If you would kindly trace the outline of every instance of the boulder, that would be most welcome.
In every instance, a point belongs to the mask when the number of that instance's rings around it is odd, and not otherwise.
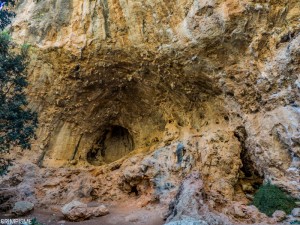
[[[73,201],[63,206],[61,212],[62,210],[62,213],[68,220],[73,221],[81,221],[89,218],[92,215],[88,212],[88,208],[87,205],[78,201],[74,200]]]
[[[300,217],[300,208],[294,208],[291,213],[292,215],[292,216],[296,217]]]
[[[283,221],[286,217],[286,213],[284,211],[280,210],[276,210],[272,215],[272,218],[276,221],[274,222],[279,222]]]
[[[22,216],[27,214],[33,210],[34,206],[34,204],[30,202],[26,201],[18,201],[20,202],[16,202],[12,210],[12,214],[13,213],[18,216]]]
[[[65,217],[66,218],[71,221],[80,221],[88,219],[93,216],[97,217],[99,216],[103,216],[109,213],[108,209],[103,205],[102,205],[95,207],[88,207],[87,204],[74,200],[73,201],[63,206],[61,210],[62,213]]]

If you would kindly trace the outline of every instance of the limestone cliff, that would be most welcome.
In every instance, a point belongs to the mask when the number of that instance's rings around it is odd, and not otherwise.
[[[20,153],[20,164],[15,173],[25,174],[34,167],[36,171],[26,184],[34,190],[29,196],[39,205],[62,204],[75,198],[115,201],[136,197],[141,205],[154,204],[169,205],[191,172],[197,177],[202,196],[198,203],[217,218],[221,215],[239,223],[254,223],[268,220],[247,208],[245,217],[237,213],[233,204],[245,204],[249,202],[245,194],[253,193],[263,180],[268,180],[300,198],[300,108],[299,104],[300,76],[300,0],[180,0],[176,1],[154,0],[21,0],[17,7],[17,15],[12,26],[13,38],[19,43],[27,42],[31,45],[29,70],[31,84],[28,92],[32,108],[39,112],[39,130],[32,151]],[[33,164],[31,169],[22,166],[21,161],[29,158]],[[14,186],[17,190],[25,181]],[[228,224],[225,219],[217,219]]]

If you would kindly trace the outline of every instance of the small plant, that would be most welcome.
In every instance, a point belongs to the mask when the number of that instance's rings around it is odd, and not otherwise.
[[[12,164],[11,160],[7,159],[0,158],[0,176],[6,175],[8,171],[9,166],[13,165]],[[1,199],[0,197],[0,201],[1,203]]]
[[[31,219],[31,223],[29,224],[34,225],[43,225],[43,224],[39,222],[36,218],[32,218],[34,219]]]
[[[292,209],[296,207],[295,199],[290,196],[276,186],[271,184],[268,181],[268,183],[261,186],[258,190],[254,196],[253,203],[253,205],[257,207],[260,211],[266,214],[266,215],[270,217],[277,210],[281,210],[289,214],[291,213]]]

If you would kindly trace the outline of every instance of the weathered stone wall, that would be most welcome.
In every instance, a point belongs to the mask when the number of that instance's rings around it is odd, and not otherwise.
[[[298,0],[283,1],[215,0],[144,1],[102,0],[89,1],[77,0],[56,1],[52,0],[42,1],[25,0],[19,2],[17,16],[12,27],[14,39],[20,43],[27,42],[31,44],[29,72],[31,85],[28,91],[32,108],[38,111],[40,124],[32,160],[59,173],[56,167],[79,169],[95,177],[89,183],[94,189],[79,195],[89,198],[96,197],[112,199],[135,192],[150,203],[158,198],[162,202],[168,204],[178,189],[179,184],[189,172],[195,170],[201,174],[206,203],[209,207],[220,210],[234,200],[248,202],[244,194],[253,191],[257,182],[268,179],[299,197],[300,125],[299,91],[300,87],[299,67],[300,57],[300,4]],[[134,150],[113,164],[98,166],[89,164],[86,157],[103,132],[111,126],[120,126],[128,130],[134,144]],[[48,192],[39,186],[38,202],[50,202],[52,193],[60,193],[61,187],[54,185],[57,189]],[[176,148],[179,142],[186,146],[183,164],[177,165]],[[60,176],[63,184],[67,172]],[[74,195],[56,201],[63,202]],[[73,185],[75,191],[80,185]]]

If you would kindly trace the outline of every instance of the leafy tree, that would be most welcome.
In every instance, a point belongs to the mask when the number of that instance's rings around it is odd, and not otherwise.
[[[12,146],[19,146],[23,149],[30,149],[30,139],[34,136],[34,132],[37,125],[37,115],[28,109],[27,108],[28,104],[24,90],[28,84],[26,71],[27,45],[23,46],[20,52],[16,50],[8,32],[2,30],[11,22],[11,18],[16,14],[11,10],[15,3],[13,0],[8,0],[6,1],[0,1],[0,81],[0,153],[7,152],[10,150]],[[7,170],[9,164],[0,159],[0,174]]]
[[[0,29],[3,30],[6,26],[10,24],[11,20],[11,17],[15,16],[15,13],[11,10],[9,9],[14,6],[15,6],[15,0],[3,0],[5,1],[0,1]],[[10,7],[5,7],[5,6],[9,6]]]

